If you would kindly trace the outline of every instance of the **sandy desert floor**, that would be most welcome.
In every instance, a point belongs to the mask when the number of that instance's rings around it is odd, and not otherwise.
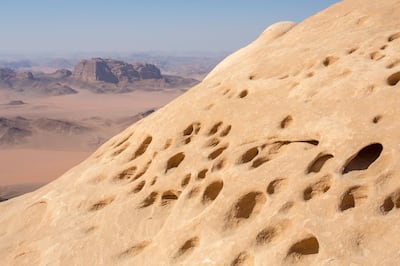
[[[36,119],[45,118],[65,120],[79,123],[91,128],[91,132],[79,134],[47,134],[47,132],[37,132],[24,143],[8,146],[0,146],[0,197],[6,193],[7,187],[23,184],[42,184],[53,180],[84,159],[105,141],[135,121],[137,114],[153,109],[158,109],[182,93],[180,90],[148,91],[138,91],[122,94],[95,94],[85,90],[80,90],[78,94],[61,96],[42,97],[28,96],[5,91],[0,92],[0,117],[10,118],[21,117],[29,119]],[[22,100],[27,104],[12,106],[6,104],[13,100]]]

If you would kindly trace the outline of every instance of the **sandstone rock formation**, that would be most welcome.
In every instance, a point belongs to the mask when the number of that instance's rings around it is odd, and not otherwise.
[[[159,69],[153,65],[149,64],[138,63],[134,64],[129,64],[122,61],[107,59],[98,58],[94,58],[89,60],[82,60],[75,66],[73,74],[73,78],[79,79],[86,82],[90,82],[101,81],[108,83],[131,82],[138,81],[144,79],[161,79],[162,77]]]
[[[398,265],[400,229],[396,226],[400,216],[400,148],[398,144],[400,128],[400,55],[400,2],[396,0],[376,1],[346,0],[296,25],[286,22],[271,26],[253,43],[227,58],[200,84],[168,105],[135,124],[110,140],[85,161],[69,171],[57,180],[37,191],[0,204],[0,254],[3,265]]]

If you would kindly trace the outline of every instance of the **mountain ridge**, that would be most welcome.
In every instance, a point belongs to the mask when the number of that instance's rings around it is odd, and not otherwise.
[[[44,96],[52,96],[74,94],[78,93],[80,89],[87,89],[96,93],[120,93],[138,90],[185,89],[199,82],[194,79],[168,75],[162,75],[160,69],[154,65],[139,62],[131,64],[119,60],[96,58],[90,59],[83,59],[76,64],[73,72],[67,69],[59,69],[54,72],[49,74],[39,73],[35,74],[29,71],[23,72],[17,72],[9,68],[0,68],[0,89],[12,90],[21,93],[36,94]]]

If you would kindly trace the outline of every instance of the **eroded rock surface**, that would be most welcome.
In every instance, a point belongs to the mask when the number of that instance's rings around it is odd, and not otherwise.
[[[166,106],[158,110],[110,140],[85,161],[53,182],[35,192],[0,203],[0,255],[3,265],[398,265],[400,201],[400,149],[398,144],[400,128],[400,19],[400,2],[396,0],[376,1],[346,0],[296,25],[289,22],[272,25],[256,41],[227,58],[200,84]]]

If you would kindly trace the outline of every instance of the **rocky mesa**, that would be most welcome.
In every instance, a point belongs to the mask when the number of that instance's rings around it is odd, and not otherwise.
[[[400,2],[396,0],[377,1],[345,0],[299,23],[283,22],[270,26],[251,44],[228,57],[211,72],[204,81],[167,105],[134,124],[107,142],[86,160],[53,182],[34,192],[0,203],[0,255],[3,265],[331,265],[398,265],[400,229],[396,225],[400,216],[400,148],[398,144],[400,129],[400,22]]]
[[[75,67],[73,73],[73,77],[87,82],[94,82],[99,81],[116,84],[121,82],[130,83],[146,79],[162,79],[163,77],[159,69],[154,65],[141,63],[129,64],[122,61],[98,58],[95,58],[87,60],[81,60]]]

